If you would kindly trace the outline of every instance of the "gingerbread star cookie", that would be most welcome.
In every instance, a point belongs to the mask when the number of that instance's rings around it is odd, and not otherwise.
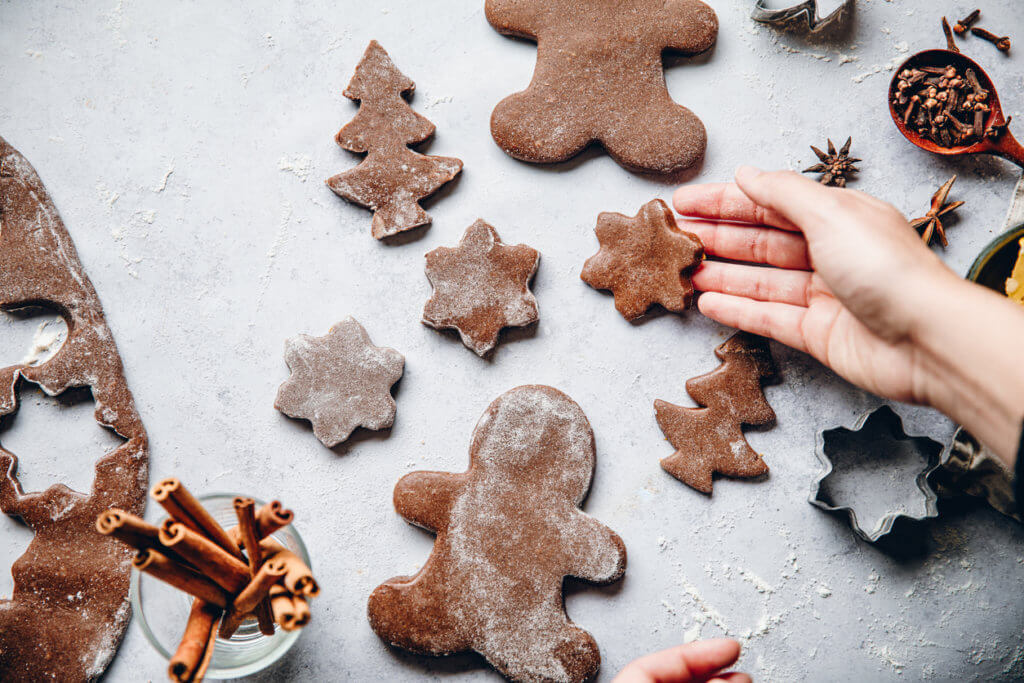
[[[339,196],[373,211],[372,234],[378,240],[431,223],[431,218],[419,204],[455,177],[463,169],[460,159],[418,154],[407,146],[421,143],[434,135],[435,127],[431,122],[411,109],[406,100],[414,90],[415,84],[399,72],[378,42],[372,40],[343,95],[360,103],[359,113],[336,136],[337,143],[347,151],[368,155],[357,167],[328,179],[326,184]]]
[[[490,405],[478,423],[471,441],[469,470],[463,473],[415,472],[402,478],[394,490],[394,507],[404,519],[437,534],[432,553],[423,568],[413,576],[393,578],[374,589],[367,610],[372,629],[387,643],[419,653],[439,656],[474,650],[510,680],[580,682],[594,676],[600,665],[600,650],[591,635],[571,622],[564,609],[563,577],[572,576],[596,583],[609,583],[623,576],[627,555],[622,541],[613,531],[578,509],[589,488],[595,464],[594,438],[589,422],[580,407],[566,395],[548,386],[523,386],[508,391]]]
[[[74,387],[88,387],[96,404],[95,420],[126,440],[96,461],[92,491],[79,493],[60,483],[40,492],[24,492],[18,478],[18,458],[0,447],[0,512],[21,519],[35,534],[27,550],[11,567],[14,585],[10,599],[0,599],[0,681],[92,681],[100,679],[118,647],[130,617],[129,589],[131,552],[94,531],[95,518],[111,506],[142,515],[148,478],[148,438],[125,377],[123,365],[100,301],[61,218],[37,172],[21,154],[0,137],[0,306],[7,310],[40,305],[58,310],[67,323],[67,339],[53,356],[38,365],[17,364],[0,370],[0,416],[18,411],[19,387],[31,382],[52,396]]]
[[[693,297],[693,287],[689,276],[703,258],[703,246],[698,237],[679,229],[671,211],[662,200],[653,200],[642,207],[637,216],[631,218],[617,213],[601,213],[595,231],[601,247],[598,253],[586,261],[580,277],[593,288],[613,291],[616,309],[628,320],[638,319],[656,302],[671,311],[682,311],[689,307]]]
[[[396,405],[390,389],[402,376],[404,369],[404,357],[393,349],[374,346],[364,328],[351,317],[332,327],[325,337],[300,335],[287,341],[285,347],[285,359],[292,376],[280,386],[274,407],[289,417],[306,419],[311,422],[315,436],[329,449],[348,439],[357,427],[375,430],[391,428],[396,414]]]
[[[527,162],[548,163],[568,160],[592,143],[600,143],[619,164],[631,170],[667,174],[693,166],[702,158],[707,144],[704,125],[691,111],[671,100],[664,79],[662,53],[670,51],[692,56],[710,49],[716,38],[719,24],[714,11],[700,0],[626,0],[587,2],[580,0],[486,0],[486,18],[498,32],[538,42],[537,66],[528,89],[505,98],[492,113],[491,130],[496,143],[511,156]]]
[[[423,323],[436,329],[456,329],[466,347],[484,358],[496,345],[502,328],[526,326],[539,320],[537,302],[529,287],[539,263],[539,252],[525,245],[504,245],[494,227],[482,220],[478,220],[468,228],[458,246],[454,248],[441,247],[426,254],[426,274],[434,290],[424,309]]]
[[[711,373],[687,380],[686,388],[691,397],[702,407],[696,408],[681,407],[659,400],[655,402],[657,422],[677,452],[661,461],[662,467],[673,476],[699,491],[711,494],[713,485],[712,477],[715,472],[731,477],[757,477],[767,472],[768,468],[759,454],[751,449],[742,431],[742,425],[765,426],[774,423],[776,415],[763,394],[762,383],[774,379],[776,372],[767,339],[741,331],[716,348],[715,354],[723,364]]]

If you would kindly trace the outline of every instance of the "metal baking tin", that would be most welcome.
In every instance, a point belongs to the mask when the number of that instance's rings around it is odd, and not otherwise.
[[[824,469],[812,484],[809,502],[822,510],[847,517],[854,532],[867,542],[874,543],[890,533],[898,519],[903,518],[920,521],[938,516],[937,494],[928,481],[929,475],[939,467],[943,446],[938,442],[924,436],[910,436],[905,433],[900,416],[890,407],[885,405],[861,417],[853,429],[840,427],[824,430],[818,433],[816,454]],[[833,501],[823,489],[823,484],[835,469],[834,457],[838,462],[842,453],[859,440],[867,446],[859,452],[846,454],[859,458],[872,456],[882,461],[895,448],[913,448],[925,464],[914,480],[924,500],[924,514],[916,515],[897,510],[887,512],[882,516],[880,524],[872,530],[862,528],[857,519],[852,502]],[[887,471],[880,467],[874,480],[883,485]],[[890,448],[883,453],[887,442]],[[844,445],[845,450],[837,450]]]
[[[807,28],[812,32],[819,32],[839,22],[853,6],[855,0],[846,0],[824,18],[819,15],[817,0],[806,0],[788,8],[770,9],[765,5],[765,0],[757,0],[756,4],[751,16],[755,21],[776,25],[784,25],[798,21],[801,17],[805,17]]]

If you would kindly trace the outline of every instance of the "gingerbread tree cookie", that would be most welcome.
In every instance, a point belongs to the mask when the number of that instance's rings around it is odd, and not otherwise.
[[[412,110],[405,99],[414,91],[415,84],[399,72],[378,42],[372,40],[343,95],[361,104],[357,116],[336,135],[336,142],[347,151],[368,155],[356,168],[334,176],[325,182],[339,196],[373,211],[372,234],[377,240],[430,223],[431,219],[419,204],[462,171],[462,163],[459,159],[418,154],[407,147],[424,142],[434,134],[435,128],[432,123]]]
[[[396,412],[396,405],[390,389],[401,377],[404,369],[404,357],[393,349],[374,346],[364,328],[351,317],[332,327],[325,337],[298,336],[287,341],[285,347],[285,359],[292,376],[280,386],[275,403],[275,408],[292,418],[303,418],[311,421],[315,436],[327,447],[333,447],[349,438],[356,427],[377,430],[392,427]]]
[[[741,425],[765,426],[775,422],[775,413],[766,401],[761,382],[775,378],[775,368],[766,339],[749,333],[739,332],[715,349],[715,353],[723,365],[710,373],[688,380],[685,389],[702,408],[680,407],[658,399],[654,404],[659,425],[677,452],[661,461],[662,467],[673,476],[699,491],[710,494],[712,490],[712,474],[716,472],[732,477],[757,477],[767,472],[768,468],[759,455],[751,449],[742,431]]]
[[[662,200],[653,200],[642,207],[637,216],[631,218],[617,213],[601,213],[595,230],[601,247],[598,253],[586,261],[580,277],[593,288],[613,291],[616,309],[628,320],[640,318],[655,302],[672,311],[683,311],[691,304],[694,290],[689,275],[703,258],[703,245],[697,237],[678,228],[671,211]]]
[[[537,301],[528,287],[539,265],[539,251],[525,245],[504,245],[494,227],[482,220],[478,220],[468,228],[458,246],[454,248],[440,247],[426,254],[426,274],[434,290],[424,309],[423,322],[434,329],[456,329],[465,345],[483,358],[496,346],[502,328],[527,326],[539,319]]]
[[[538,42],[538,59],[532,81],[527,89],[503,99],[492,113],[491,132],[498,145],[513,157],[529,162],[548,163],[568,160],[590,144],[599,142],[620,165],[633,170],[670,174],[694,165],[703,157],[707,138],[703,124],[692,112],[671,100],[664,78],[662,53],[669,50],[692,56],[710,49],[717,35],[718,21],[713,9],[698,0],[626,0],[591,2],[576,0],[486,0],[487,21],[501,33]]]
[[[588,491],[595,464],[594,436],[586,416],[573,400],[549,386],[521,386],[505,393],[490,405],[475,428],[470,448],[470,467],[466,473],[416,472],[402,478],[393,493],[396,510],[405,519],[438,535],[427,563],[415,576],[394,578],[377,587],[369,599],[368,614],[373,631],[390,644],[423,654],[444,655],[473,650],[483,655],[497,670],[514,681],[585,681],[599,669],[601,655],[593,638],[569,620],[563,605],[563,577],[572,576],[597,583],[610,583],[623,575],[626,559],[624,544],[614,532],[580,511],[579,506]]]
[[[145,504],[149,455],[148,438],[125,377],[122,361],[97,294],[80,261],[73,242],[42,181],[27,159],[0,137],[0,306],[6,310],[43,305],[58,310],[67,323],[68,336],[56,354],[38,365],[17,364],[0,370],[0,415],[13,415],[19,408],[19,386],[31,381],[51,396],[75,387],[89,387],[95,401],[97,422],[126,440],[96,461],[92,491],[79,493],[60,483],[40,492],[24,492],[18,477],[18,458],[0,447],[0,512],[21,519],[35,534],[26,551],[11,567],[14,586],[10,599],[0,599],[0,680],[5,682],[36,681],[92,681],[100,679],[121,641],[131,610],[128,596],[131,553],[93,530],[96,517],[110,506],[141,515]]]

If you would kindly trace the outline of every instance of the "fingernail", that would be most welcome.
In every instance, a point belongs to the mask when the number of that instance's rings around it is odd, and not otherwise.
[[[751,180],[757,177],[763,173],[763,171],[756,167],[748,165],[743,165],[738,168],[735,175],[737,179],[747,180]]]

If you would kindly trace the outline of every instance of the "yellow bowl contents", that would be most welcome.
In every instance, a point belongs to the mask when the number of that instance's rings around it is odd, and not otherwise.
[[[1024,237],[1019,242],[1020,248],[1016,263],[1009,278],[1006,280],[1005,287],[1006,294],[1011,300],[1024,305]]]

